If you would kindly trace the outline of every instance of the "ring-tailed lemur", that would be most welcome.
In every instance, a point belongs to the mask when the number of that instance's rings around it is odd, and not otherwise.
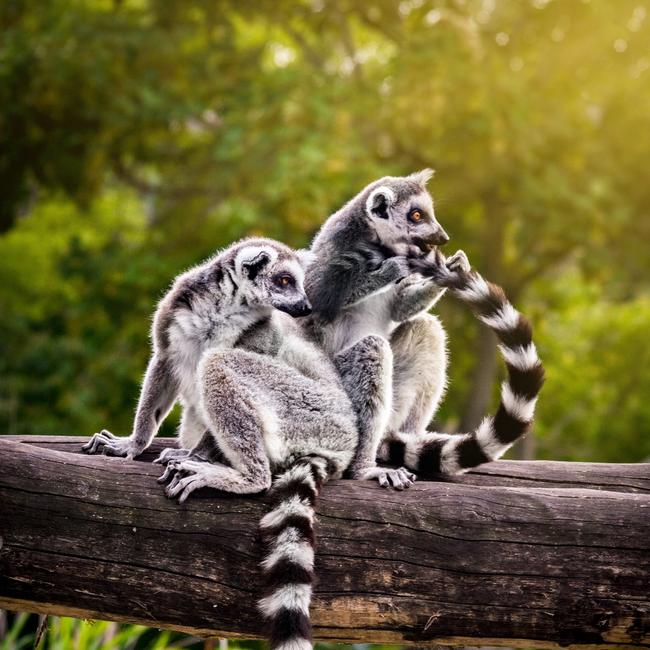
[[[270,624],[272,648],[309,648],[311,631],[308,613],[313,575],[313,535],[314,501],[322,483],[330,477],[340,477],[355,455],[358,439],[356,415],[335,368],[325,351],[306,338],[299,324],[288,315],[306,315],[310,308],[303,287],[303,271],[294,252],[275,241],[259,239],[242,241],[203,264],[179,276],[156,310],[152,333],[153,353],[143,384],[132,436],[121,439],[106,431],[96,434],[84,448],[88,452],[134,457],[149,445],[161,422],[179,397],[184,405],[180,442],[193,450],[162,454],[160,460],[168,464],[162,479],[171,479],[165,494],[182,502],[196,489],[207,486],[235,493],[255,493],[270,487],[273,473],[280,472],[272,487],[274,507],[259,523],[267,551],[262,564],[266,593],[259,606]]]
[[[460,251],[444,262],[438,257],[436,265],[446,267],[446,272],[427,272],[423,260],[438,246],[450,240],[434,216],[433,203],[426,186],[433,172],[424,170],[408,177],[386,177],[372,183],[327,220],[313,241],[304,285],[314,309],[306,324],[307,331],[330,353],[341,373],[344,384],[359,414],[360,446],[367,454],[359,454],[355,462],[369,467],[374,460],[371,441],[378,439],[403,441],[404,433],[420,435],[425,431],[443,396],[447,379],[446,334],[439,320],[427,312],[441,297],[454,272],[464,274],[468,283],[467,292],[456,292],[460,298],[467,297],[487,285],[479,276],[467,275],[465,254]],[[507,406],[526,402],[527,408],[513,408],[528,421],[532,420],[535,398],[543,380],[543,371],[532,342],[528,341],[523,355],[530,381],[526,391],[519,393],[515,384],[513,399],[502,402]],[[505,323],[517,329],[515,311],[504,298],[500,305],[507,320],[484,318],[483,322],[494,329],[500,337],[511,335],[501,327]],[[369,401],[368,377],[392,388]],[[497,456],[486,452],[463,458],[459,466],[473,466]],[[507,426],[502,406],[494,422],[497,438],[510,438],[512,434],[500,431],[501,425]],[[394,454],[393,459],[404,458],[409,468],[424,468],[424,464],[409,465],[413,454]],[[479,440],[488,439],[485,422]],[[376,406],[370,415],[364,412],[368,404]],[[442,470],[452,470],[452,463],[443,463]],[[495,298],[503,294],[495,288],[490,288]],[[366,362],[371,365],[370,371],[363,368]],[[488,306],[477,303],[479,310]]]

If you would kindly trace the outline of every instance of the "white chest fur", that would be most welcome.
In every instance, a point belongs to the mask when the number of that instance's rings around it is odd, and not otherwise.
[[[326,348],[330,354],[334,354],[353,345],[361,339],[369,335],[377,335],[387,339],[395,326],[391,318],[391,310],[395,295],[395,287],[391,285],[344,310],[336,320],[326,328],[324,343]]]

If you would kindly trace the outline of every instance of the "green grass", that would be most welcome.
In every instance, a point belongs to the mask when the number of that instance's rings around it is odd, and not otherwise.
[[[38,650],[167,650],[186,649],[201,650],[205,647],[203,640],[179,633],[159,630],[138,625],[120,624],[103,621],[81,620],[72,618],[52,616],[48,618],[47,628],[40,641]],[[33,648],[38,626],[39,617],[35,614],[17,613],[8,615],[8,626],[6,634],[0,641],[0,650],[25,650]],[[369,648],[376,650],[398,650],[399,646],[377,645],[357,645],[353,646],[322,643],[315,646],[317,650],[365,650]],[[227,641],[227,650],[261,650],[267,647],[263,641]],[[214,648],[219,649],[219,642],[215,640]]]
[[[141,649],[154,650],[199,647],[203,644],[194,638],[165,631],[160,631],[138,625],[120,625],[103,621],[80,620],[66,617],[49,617],[47,627],[38,646],[39,650],[137,650]],[[0,650],[21,650],[33,647],[36,637],[39,616],[23,613],[19,613],[11,620],[5,637],[0,643]]]

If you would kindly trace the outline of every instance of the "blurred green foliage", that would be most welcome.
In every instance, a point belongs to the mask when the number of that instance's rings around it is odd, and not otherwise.
[[[0,12],[0,431],[23,434],[89,434],[103,427],[128,434],[148,351],[148,317],[174,274],[242,235],[263,234],[304,246],[327,215],[374,178],[434,166],[438,173],[432,184],[440,221],[485,275],[506,288],[517,305],[532,316],[549,379],[540,401],[536,451],[541,458],[636,461],[650,456],[649,350],[646,342],[650,325],[650,185],[645,178],[650,160],[650,17],[644,0],[406,0],[402,1],[288,0],[4,0]],[[489,363],[492,353],[469,315],[447,300],[440,310],[451,334],[452,383],[437,424],[449,429],[470,424],[495,396],[499,367]]]
[[[89,434],[105,426],[128,434],[148,351],[148,322],[156,302],[176,273],[237,238],[260,233],[303,247],[328,215],[373,178],[434,166],[438,173],[432,184],[439,217],[454,241],[489,279],[504,285],[516,303],[532,317],[548,375],[536,427],[537,456],[556,459],[635,461],[650,457],[650,263],[650,186],[646,178],[650,160],[650,18],[647,0],[367,0],[257,0],[3,0],[0,11],[0,432],[18,434]],[[495,397],[499,368],[493,364],[493,341],[481,338],[473,318],[448,300],[440,308],[451,337],[451,387],[437,424],[448,429],[471,424]],[[168,633],[153,638],[141,627],[111,628],[56,618],[46,647],[176,647]],[[2,648],[26,647],[32,640],[19,616]]]

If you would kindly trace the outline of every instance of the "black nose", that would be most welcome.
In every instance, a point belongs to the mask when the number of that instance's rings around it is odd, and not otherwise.
[[[312,314],[312,307],[308,301],[304,301],[304,302],[298,305],[296,311],[298,316],[306,316]]]
[[[441,228],[436,231],[430,240],[433,244],[438,245],[443,245],[449,242],[450,239],[446,232]]]
[[[293,303],[284,310],[293,317],[300,317],[307,316],[312,313],[312,308],[308,300],[304,300],[297,303]]]

